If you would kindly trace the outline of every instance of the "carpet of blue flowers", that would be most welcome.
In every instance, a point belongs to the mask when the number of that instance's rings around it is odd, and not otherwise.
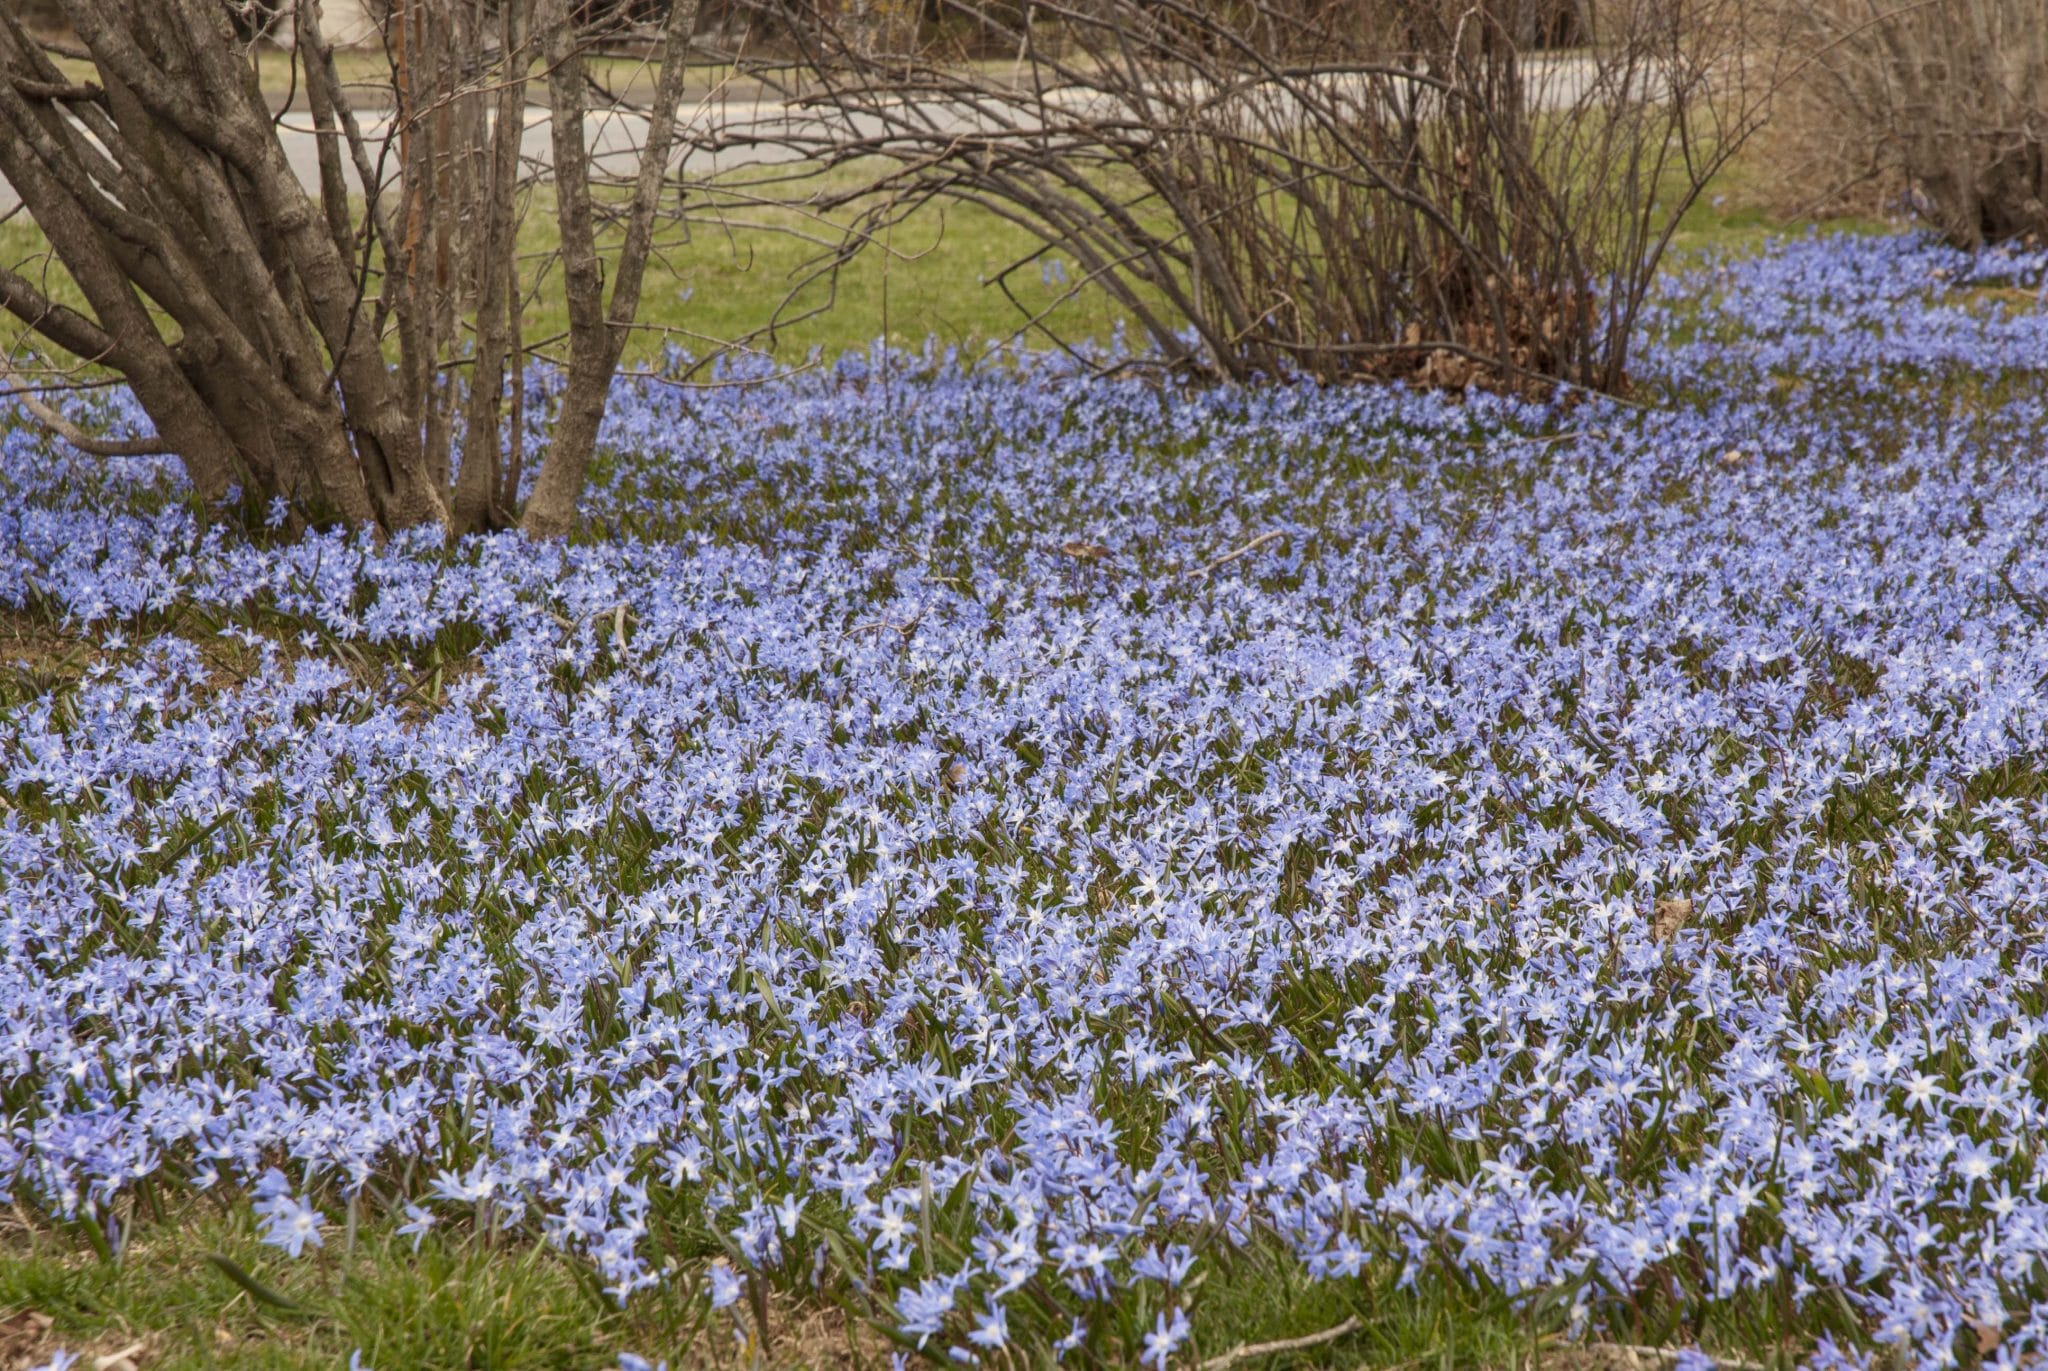
[[[119,1239],[139,1194],[229,1186],[289,1254],[332,1240],[344,1210],[537,1234],[588,1261],[616,1297],[684,1278],[736,1316],[756,1284],[838,1287],[928,1354],[1000,1361],[1006,1345],[1180,1365],[1216,1263],[1257,1246],[1333,1283],[1384,1271],[1540,1301],[1591,1333],[1654,1304],[1690,1320],[1751,1306],[1827,1331],[1812,1359],[2031,1364],[2048,1349],[2048,581],[2048,338],[2040,258],[1960,257],[1913,239],[1809,239],[1689,267],[1665,286],[1638,368],[1645,407],[1445,398],[1384,387],[1166,391],[1040,358],[969,373],[941,358],[867,358],[754,388],[621,387],[586,544],[285,534],[196,521],[166,467],[66,460],[19,432],[0,443],[0,604],[90,646],[80,675],[0,704],[0,1187],[31,1211]]]

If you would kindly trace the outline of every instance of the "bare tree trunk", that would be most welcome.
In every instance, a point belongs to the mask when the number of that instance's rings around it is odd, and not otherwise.
[[[537,22],[547,63],[563,271],[570,326],[570,356],[565,391],[547,455],[521,522],[522,530],[533,537],[563,536],[576,526],[576,503],[585,484],[612,379],[638,311],[640,293],[660,193],[667,174],[690,40],[698,9],[697,0],[675,0],[667,19],[661,71],[616,265],[609,308],[604,297],[603,267],[597,248],[583,118],[584,66],[568,0],[541,0]]]
[[[500,502],[500,411],[507,354],[520,301],[516,276],[517,196],[527,68],[526,60],[529,4],[524,0],[501,0],[500,45],[507,57],[494,112],[487,177],[479,199],[484,219],[483,241],[477,257],[476,343],[471,375],[463,458],[453,497],[453,514],[457,530],[465,533],[510,522],[510,503]],[[516,433],[520,418],[515,406],[513,426]]]

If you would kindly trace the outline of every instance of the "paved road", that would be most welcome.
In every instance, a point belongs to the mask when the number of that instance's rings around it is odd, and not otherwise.
[[[755,100],[744,103],[726,102],[714,112],[701,106],[686,109],[683,145],[675,160],[693,175],[707,174],[745,163],[786,159],[794,154],[766,144],[752,150],[729,146],[734,135],[750,128],[765,138],[771,131],[787,133],[805,129],[814,134],[823,132],[823,124],[774,101]],[[585,138],[595,172],[603,176],[633,177],[639,165],[638,148],[646,130],[644,116],[604,113],[587,116]],[[308,116],[297,112],[284,115],[279,136],[293,170],[309,191],[318,187],[318,136]],[[526,109],[520,149],[529,166],[543,171],[552,164],[551,117],[544,107]],[[387,113],[361,116],[362,128],[375,165],[379,148],[393,132],[393,120]],[[0,213],[14,209],[21,202],[11,186],[0,178]],[[343,156],[344,173],[353,194],[362,189],[351,157]],[[394,144],[386,156],[385,171],[395,177],[398,152]],[[722,149],[703,146],[716,125],[720,127]]]
[[[677,165],[693,177],[800,157],[803,146],[821,147],[834,127],[811,111],[766,97],[688,103],[682,110]],[[596,173],[628,180],[637,173],[644,115],[604,113],[586,116],[586,141]],[[1585,59],[1565,58],[1530,64],[1524,75],[1533,108],[1562,109],[1586,97],[1596,71]],[[999,119],[987,112],[941,101],[899,107],[900,114],[936,134],[996,132]],[[318,139],[306,114],[284,115],[280,136],[294,170],[309,189],[318,185]],[[525,113],[521,152],[531,168],[544,173],[553,160],[550,116],[544,108],[531,107]],[[1118,106],[1112,98],[1079,89],[1049,92],[1048,102],[1075,116],[1115,114]],[[1287,121],[1286,97],[1247,97],[1242,107],[1265,124]],[[363,130],[374,149],[392,133],[392,120],[388,114],[364,115]],[[1012,132],[1029,132],[1032,117],[1023,100],[1001,117]],[[854,131],[869,138],[885,132],[880,119],[862,118]],[[0,179],[0,213],[14,208],[19,202],[11,187]],[[361,192],[351,158],[342,159],[352,192]],[[388,160],[395,173],[396,148]]]

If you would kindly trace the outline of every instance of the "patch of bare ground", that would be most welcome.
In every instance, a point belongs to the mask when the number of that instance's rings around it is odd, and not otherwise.
[[[66,679],[80,674],[101,655],[84,636],[32,608],[0,605],[0,672]]]
[[[150,1337],[131,1337],[124,1333],[105,1334],[84,1344],[56,1337],[52,1317],[32,1309],[20,1309],[0,1317],[0,1371],[24,1371],[47,1364],[60,1350],[72,1353],[77,1358],[71,1364],[76,1371],[143,1371],[150,1364],[154,1343]]]
[[[781,1371],[867,1371],[889,1365],[892,1344],[873,1327],[836,1306],[784,1307],[776,1310],[770,1321],[771,1340],[761,1350],[760,1364]],[[715,1348],[701,1346],[689,1365],[706,1369],[734,1364],[732,1346]],[[747,1365],[743,1356],[738,1364]]]
[[[322,655],[346,670],[355,686],[394,705],[408,722],[420,722],[438,707],[445,691],[482,669],[474,653],[418,666],[402,661],[389,663],[379,654],[352,643],[330,653],[308,648],[285,625],[224,633],[190,612],[178,612],[153,635],[176,637],[191,645],[207,672],[203,693],[221,693],[259,683],[281,668],[287,681],[297,662]],[[106,648],[102,634],[71,624],[37,606],[0,606],[0,707],[77,686],[94,668],[129,663],[153,638],[143,634],[118,651]],[[257,639],[267,640],[276,653],[269,661]]]

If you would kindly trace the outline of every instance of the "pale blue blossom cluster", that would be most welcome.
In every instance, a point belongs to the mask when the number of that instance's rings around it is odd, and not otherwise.
[[[349,1203],[408,1222],[527,1230],[588,1258],[617,1296],[697,1270],[714,1305],[741,1313],[752,1281],[837,1283],[926,1350],[971,1363],[1016,1342],[1177,1365],[1200,1324],[1205,1267],[1255,1246],[1333,1282],[1384,1270],[1544,1299],[1594,1329],[1647,1307],[1811,1310],[1831,1365],[1886,1343],[1928,1366],[1968,1353],[2017,1367],[2048,1346],[2048,537],[2048,314],[2012,302],[2040,290],[2042,259],[1965,259],[1913,239],[1810,239],[1677,277],[1654,312],[1637,407],[1298,386],[1180,392],[1040,358],[996,368],[877,354],[753,388],[620,387],[587,546],[244,532],[199,524],[155,465],[62,463],[21,433],[0,440],[0,604],[89,634],[96,660],[77,684],[6,697],[0,740],[0,1188],[48,1214],[103,1224],[140,1188],[239,1186],[280,1248],[319,1247]]]

